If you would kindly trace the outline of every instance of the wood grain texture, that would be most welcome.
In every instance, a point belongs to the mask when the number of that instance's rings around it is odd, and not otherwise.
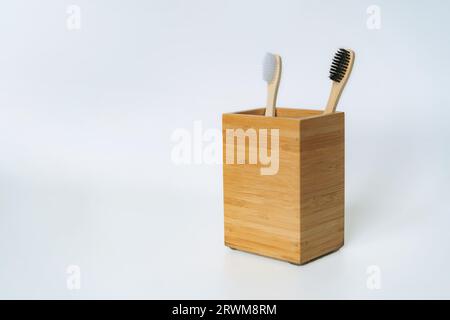
[[[336,250],[342,246],[344,241],[344,117],[344,113],[334,113],[301,121],[300,128],[301,143],[300,158],[300,169],[301,227],[300,231],[301,237],[301,264]]]
[[[299,261],[299,232],[300,228],[299,209],[299,163],[300,159],[299,150],[299,123],[297,119],[257,116],[248,116],[237,114],[224,114],[223,118],[224,156],[226,152],[225,129],[250,129],[280,129],[279,155],[279,172],[275,175],[269,176],[260,174],[261,165],[239,164],[226,164],[225,157],[223,170],[225,221],[225,245],[238,249],[293,262]]]
[[[223,152],[224,222],[225,244],[230,247],[299,264],[306,262],[337,249],[343,244],[344,200],[344,113],[324,115],[322,111],[278,108],[278,117],[265,117],[265,108],[260,108],[238,113],[224,114],[222,119],[223,131]],[[250,153],[246,152],[246,164],[226,164],[227,143],[226,138],[226,129],[250,129],[279,129],[279,169],[276,175],[260,175],[261,164],[248,164]]]

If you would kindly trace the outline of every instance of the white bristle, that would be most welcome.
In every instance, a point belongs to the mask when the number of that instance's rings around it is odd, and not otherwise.
[[[266,82],[270,83],[274,78],[276,70],[277,64],[276,56],[275,55],[270,53],[266,53],[263,63],[263,78]]]

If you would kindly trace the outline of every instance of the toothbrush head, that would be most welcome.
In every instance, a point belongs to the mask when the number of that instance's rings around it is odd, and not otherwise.
[[[268,83],[270,83],[274,81],[276,77],[276,74],[278,66],[277,56],[273,54],[269,53],[266,53],[266,54],[263,61],[263,79]]]
[[[352,51],[340,48],[336,53],[333,60],[331,65],[329,78],[334,81],[337,82],[341,82],[344,78],[347,72],[350,71],[349,68],[353,53]]]

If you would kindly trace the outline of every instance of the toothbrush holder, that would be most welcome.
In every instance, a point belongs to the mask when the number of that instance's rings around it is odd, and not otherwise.
[[[222,115],[224,214],[224,235],[225,245],[231,248],[286,261],[300,265],[337,250],[344,244],[344,152],[345,143],[344,134],[345,124],[343,112],[324,114],[321,110],[277,108],[277,117],[266,117],[264,108],[250,110]]]

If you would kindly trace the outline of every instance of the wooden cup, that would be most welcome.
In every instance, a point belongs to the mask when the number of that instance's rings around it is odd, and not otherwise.
[[[265,108],[260,108],[241,112],[222,114],[223,148],[224,225],[225,245],[235,249],[284,260],[296,264],[302,264],[339,249],[344,242],[344,112],[325,114],[319,110],[277,108],[277,117],[264,117]],[[266,144],[268,154],[274,156],[278,153],[278,169],[273,157],[270,166],[261,154]],[[239,134],[244,134],[243,143],[239,144]],[[267,131],[267,139],[260,135]]]

